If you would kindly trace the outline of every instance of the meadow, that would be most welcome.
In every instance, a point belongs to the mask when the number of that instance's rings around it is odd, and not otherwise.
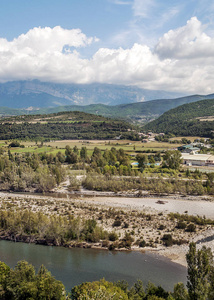
[[[79,150],[83,147],[87,147],[88,153],[90,155],[92,154],[94,147],[98,147],[102,151],[109,150],[114,146],[118,151],[121,147],[127,154],[134,155],[140,152],[146,152],[150,153],[175,149],[182,144],[172,144],[165,142],[159,142],[155,141],[153,142],[143,143],[140,141],[118,140],[85,140],[87,141],[81,140],[55,140],[57,141],[44,142],[41,144],[40,142],[36,143],[35,141],[19,141],[21,145],[24,145],[24,148],[20,147],[11,148],[11,153],[28,153],[26,152],[35,153],[42,153],[42,152],[55,154],[59,151],[64,152],[67,145],[72,148],[76,145]],[[0,143],[0,147],[8,147],[11,141],[7,141],[1,140]]]

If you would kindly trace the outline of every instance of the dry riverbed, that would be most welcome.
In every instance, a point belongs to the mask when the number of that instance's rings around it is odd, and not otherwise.
[[[173,196],[165,197],[145,197],[141,198],[127,197],[102,197],[104,196],[94,197],[69,195],[65,195],[65,198],[57,198],[49,196],[18,194],[0,193],[0,207],[7,209],[17,208],[26,209],[36,212],[40,211],[48,215],[57,214],[65,216],[69,214],[89,219],[94,218],[100,226],[109,232],[115,232],[121,240],[127,231],[134,239],[132,250],[151,250],[168,257],[174,261],[179,263],[185,265],[185,255],[188,250],[188,245],[183,242],[193,241],[198,243],[198,247],[205,245],[209,247],[214,251],[214,230],[212,225],[196,225],[196,232],[187,232],[186,230],[177,228],[178,219],[169,215],[170,212],[183,214],[204,216],[207,218],[214,219],[214,205],[213,198],[209,197],[194,197],[190,196],[186,197]],[[164,247],[162,237],[167,234],[172,236],[175,241],[180,245],[174,245],[170,247]],[[141,249],[138,244],[144,240],[147,246]],[[100,247],[103,245],[99,243],[94,247]],[[112,225],[117,221],[117,226]]]

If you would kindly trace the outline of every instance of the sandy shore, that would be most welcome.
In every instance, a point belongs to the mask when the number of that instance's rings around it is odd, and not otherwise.
[[[173,196],[167,197],[153,197],[137,198],[115,197],[99,197],[89,198],[85,197],[81,200],[88,202],[98,205],[108,206],[118,208],[124,208],[132,210],[142,210],[155,213],[163,212],[164,213],[177,212],[181,214],[186,213],[190,215],[195,215],[204,216],[207,218],[214,219],[214,204],[213,197],[204,197],[196,196],[198,197],[190,196],[185,197]],[[176,245],[166,248],[158,244],[157,249],[149,248],[145,248],[145,250],[155,252],[166,257],[170,258],[173,262],[178,263],[184,266],[187,266],[186,261],[186,254],[189,248],[188,245],[182,245],[180,246]],[[214,254],[214,229],[209,229],[204,232],[189,240],[190,242],[194,241],[197,245],[198,250],[203,246],[210,247]],[[207,239],[212,239],[208,242]]]
[[[171,212],[183,214],[186,213],[190,215],[195,215],[204,216],[208,218],[214,219],[214,197],[196,196],[191,196],[183,197],[179,196],[157,197],[145,197],[141,198],[131,197],[101,197],[101,196],[90,198],[86,197],[81,197],[82,200],[91,203],[98,205],[105,205],[113,207],[124,207],[132,209],[141,210],[147,210],[151,212],[162,212],[169,213]]]

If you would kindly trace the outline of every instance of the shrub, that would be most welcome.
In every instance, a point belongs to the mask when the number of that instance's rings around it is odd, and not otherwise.
[[[160,230],[164,230],[165,228],[166,227],[162,224],[161,224],[158,229]]]
[[[141,240],[139,243],[139,247],[145,247],[146,245],[146,244],[145,240]]]
[[[182,221],[180,221],[178,222],[176,227],[179,229],[185,229],[186,227],[186,223]]]
[[[168,247],[168,246],[172,246],[173,244],[173,239],[171,234],[164,234],[163,238],[162,238],[164,245]]]
[[[125,222],[123,226],[123,228],[128,228],[129,226],[129,224]]]
[[[117,227],[121,226],[121,221],[117,219],[116,219],[112,225],[113,227]]]
[[[118,239],[118,235],[114,232],[110,232],[112,233],[109,233],[108,237],[110,241],[116,241]]]
[[[192,223],[191,223],[187,226],[186,231],[189,232],[195,232],[196,230],[196,225]]]

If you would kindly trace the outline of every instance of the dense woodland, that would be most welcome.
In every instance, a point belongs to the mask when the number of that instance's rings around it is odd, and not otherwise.
[[[151,130],[155,132],[163,132],[167,134],[173,134],[177,136],[197,136],[214,138],[214,119],[208,120],[208,118],[214,116],[214,99],[210,99],[208,100],[204,100],[188,104],[183,105],[168,111],[158,118],[158,119],[151,122],[144,126],[144,130]]]
[[[41,139],[45,140],[56,139],[97,139],[112,139],[118,137],[131,139],[138,139],[136,133],[132,131],[133,126],[125,122],[121,121],[113,120],[102,117],[80,112],[69,112],[65,113],[61,113],[45,115],[23,116],[7,118],[1,120],[0,125],[0,139]]]

